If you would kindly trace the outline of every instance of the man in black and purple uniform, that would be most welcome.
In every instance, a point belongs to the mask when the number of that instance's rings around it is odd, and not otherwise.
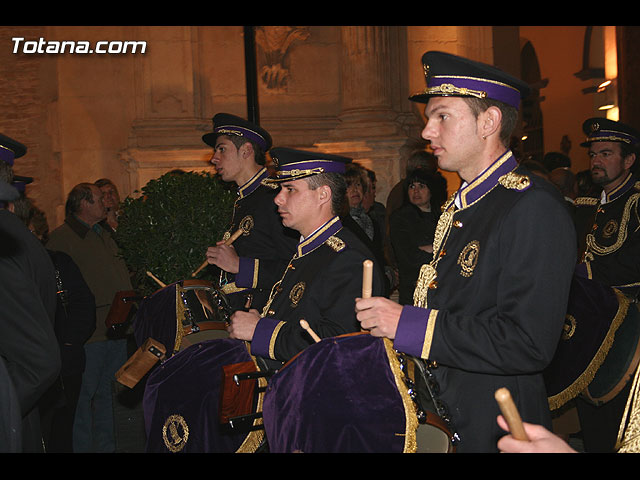
[[[640,198],[640,184],[636,172],[638,147],[640,143],[640,132],[626,124],[604,118],[590,118],[583,123],[583,130],[587,137],[582,146],[588,148],[592,182],[603,189],[599,197],[577,197],[576,202],[576,226],[580,243],[584,252],[576,269],[576,273],[621,292],[630,302],[629,309],[636,309],[640,287],[640,219],[638,205]],[[593,383],[586,398],[580,397],[576,400],[585,451],[595,453],[606,453],[614,451],[619,428],[632,382],[627,380],[627,384],[620,383],[611,394],[595,395],[599,391]],[[624,350],[632,358],[639,341],[638,316],[628,315],[618,328],[610,356],[609,363],[614,361],[613,347],[617,355],[619,372],[612,371],[609,381],[625,379],[625,367],[634,368],[632,363],[627,365],[622,354]],[[603,367],[601,375],[608,375]],[[593,396],[603,400],[594,402]]]
[[[260,183],[269,176],[265,166],[267,153],[272,144],[272,138],[266,130],[255,124],[237,116],[221,112],[213,117],[213,132],[203,135],[203,141],[215,149],[211,161],[222,181],[236,183],[238,197],[235,202],[231,220],[225,238],[208,248],[206,254],[209,263],[218,267],[223,271],[221,286],[234,310],[250,307],[262,309],[268,297],[270,289],[293,254],[297,240],[296,232],[283,227],[273,202],[276,192]],[[231,245],[225,245],[224,240],[241,228],[244,233]]]
[[[499,388],[506,387],[511,393],[524,421],[550,426],[551,418],[542,372],[552,360],[562,329],[576,256],[575,229],[558,192],[552,185],[521,167],[508,146],[517,122],[519,105],[529,89],[525,83],[491,66],[441,52],[428,52],[422,57],[428,88],[410,99],[425,104],[426,125],[421,136],[429,141],[441,169],[457,172],[463,181],[461,187],[444,206],[436,229],[432,262],[422,266],[414,296],[414,305],[397,305],[384,298],[358,299],[356,305],[362,326],[374,335],[394,339],[394,348],[422,361],[428,375],[425,387],[439,384],[439,392],[433,389],[441,417],[445,415],[441,404],[446,404],[454,432],[458,435],[457,452],[497,452],[496,442],[504,433],[495,421],[500,412],[494,394]]]
[[[275,178],[264,180],[265,184],[281,188],[274,200],[284,225],[300,233],[300,241],[288,265],[281,273],[281,278],[274,285],[262,315],[258,311],[238,312],[231,317],[230,337],[251,341],[251,353],[269,360],[270,365],[278,367],[311,344],[313,340],[299,324],[303,318],[318,336],[324,338],[359,331],[360,326],[355,316],[354,302],[362,293],[362,267],[365,260],[374,260],[373,253],[348,229],[343,227],[339,216],[346,189],[343,173],[350,158],[283,148],[273,148],[271,155],[277,170]],[[380,265],[374,265],[373,293],[380,295],[383,287]]]

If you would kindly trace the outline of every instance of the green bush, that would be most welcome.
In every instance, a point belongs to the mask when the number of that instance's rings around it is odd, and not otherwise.
[[[231,217],[234,202],[237,197],[236,191],[217,177],[205,172],[180,172],[166,174],[157,179],[149,181],[142,189],[141,195],[136,198],[128,197],[123,201],[117,230],[114,236],[121,249],[122,256],[129,267],[134,273],[133,284],[139,293],[147,295],[158,289],[159,285],[146,274],[148,270],[166,285],[189,277],[204,262],[206,249],[222,238]],[[198,278],[215,281],[209,267],[199,273]]]

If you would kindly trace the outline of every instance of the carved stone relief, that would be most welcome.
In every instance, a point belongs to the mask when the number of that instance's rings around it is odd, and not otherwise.
[[[262,49],[265,59],[265,64],[260,67],[259,72],[259,77],[265,87],[270,90],[279,92],[286,90],[287,82],[290,75],[287,58],[291,45],[297,41],[305,41],[310,35],[308,27],[290,26],[258,26],[255,31],[255,36],[256,44]]]

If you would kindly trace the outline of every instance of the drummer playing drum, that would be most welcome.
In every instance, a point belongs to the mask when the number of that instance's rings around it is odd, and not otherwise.
[[[495,452],[498,439],[504,434],[495,421],[499,413],[493,394],[499,386],[508,388],[524,421],[550,426],[551,418],[541,371],[551,360],[561,333],[576,254],[575,231],[558,191],[519,165],[508,145],[517,121],[519,102],[528,94],[528,86],[521,81],[491,66],[440,52],[427,52],[423,57],[427,89],[410,100],[426,104],[427,123],[421,136],[430,142],[440,168],[458,173],[464,183],[445,205],[436,230],[433,262],[422,267],[414,295],[414,305],[399,305],[388,299],[377,297],[356,300],[357,318],[372,335],[392,338],[396,350],[429,361],[432,374],[439,385],[439,397],[447,406],[460,438],[456,452]]]
[[[220,287],[234,310],[250,307],[261,309],[266,301],[271,287],[293,254],[297,239],[297,233],[282,226],[273,201],[276,192],[260,184],[269,175],[265,166],[267,153],[272,144],[271,136],[266,130],[255,124],[237,116],[225,113],[218,113],[213,118],[213,131],[202,136],[204,142],[214,148],[211,161],[222,181],[236,183],[238,196],[235,203],[229,229],[224,238],[206,250],[206,260],[209,264],[220,268],[222,281]],[[228,236],[238,231],[243,232],[231,245]]]
[[[262,313],[253,308],[247,312],[239,311],[232,315],[228,330],[231,338],[251,341],[251,353],[272,361],[276,368],[315,341],[300,324],[300,320],[305,320],[314,332],[321,338],[359,331],[360,325],[355,316],[354,301],[362,293],[362,261],[375,258],[369,249],[348,229],[343,227],[339,215],[346,190],[343,174],[350,159],[345,157],[283,148],[273,148],[270,153],[276,167],[276,176],[262,182],[280,190],[274,200],[284,226],[300,232],[300,239],[294,255],[271,290],[271,294]],[[374,266],[373,293],[380,296],[382,290],[382,277],[378,266]]]

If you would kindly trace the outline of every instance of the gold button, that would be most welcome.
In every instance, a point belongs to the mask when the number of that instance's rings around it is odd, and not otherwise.
[[[463,223],[461,221],[457,220],[453,222],[453,226],[457,228],[461,228],[463,227]]]

